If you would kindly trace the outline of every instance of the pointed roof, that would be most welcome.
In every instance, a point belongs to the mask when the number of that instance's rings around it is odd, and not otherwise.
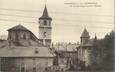
[[[43,15],[38,19],[46,19],[53,20],[51,19],[53,18],[49,17],[46,5],[45,6],[43,13]]]
[[[16,26],[12,28],[8,29],[8,31],[19,30],[30,31],[28,29],[23,26],[19,24],[19,25]]]
[[[81,37],[90,37],[89,34],[89,33],[86,28],[85,28],[83,32],[82,33]]]

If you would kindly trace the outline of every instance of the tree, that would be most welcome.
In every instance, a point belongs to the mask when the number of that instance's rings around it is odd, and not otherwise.
[[[97,41],[97,44],[101,51],[102,57],[101,56],[102,59],[102,63],[101,61],[100,65],[102,68],[103,69],[109,70],[113,70],[114,58],[114,42],[115,36],[115,32],[111,31],[113,32],[110,32],[110,34],[108,34],[103,38],[105,39],[101,39]]]

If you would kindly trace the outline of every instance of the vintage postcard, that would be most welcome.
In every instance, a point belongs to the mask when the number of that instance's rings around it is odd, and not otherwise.
[[[0,0],[0,72],[114,72],[115,70],[114,62],[115,40],[115,33],[114,16],[115,18],[114,11],[114,0]]]

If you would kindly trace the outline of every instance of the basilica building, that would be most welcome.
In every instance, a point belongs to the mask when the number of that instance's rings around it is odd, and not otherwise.
[[[51,23],[52,19],[48,14],[47,7],[45,6],[43,13],[43,14],[39,19],[39,39],[29,30],[20,24],[12,28],[8,29],[8,37],[6,41],[2,42],[0,48],[1,46],[0,51],[0,71],[7,72],[42,72],[44,71],[46,67],[54,65],[53,64],[53,59],[55,55],[51,50],[50,48],[51,42],[51,29],[52,31]]]

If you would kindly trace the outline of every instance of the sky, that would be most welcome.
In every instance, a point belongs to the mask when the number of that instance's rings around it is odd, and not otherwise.
[[[46,0],[48,1],[42,0],[0,0],[0,35],[2,37],[4,37],[8,34],[7,30],[12,27],[17,25],[20,24],[24,26],[34,33],[38,38],[39,31],[38,26],[39,26],[38,19],[42,14],[45,4],[47,5],[48,13],[49,11],[49,16],[52,17],[52,41],[55,42],[75,42],[80,41],[80,37],[84,27],[86,27],[92,39],[95,35],[96,32],[97,38],[103,38],[107,33],[111,32],[114,28],[114,0]],[[86,4],[88,2],[93,4],[97,4],[101,7],[78,7],[77,5],[81,3],[85,3]],[[74,2],[73,6],[70,5]]]

